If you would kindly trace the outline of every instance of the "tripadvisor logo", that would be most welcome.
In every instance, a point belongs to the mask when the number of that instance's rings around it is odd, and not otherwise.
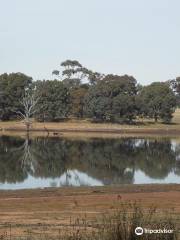
[[[144,229],[141,227],[136,227],[135,232],[136,235],[149,234],[172,234],[174,230],[170,229],[164,229],[166,228],[162,229],[150,229],[144,228]]]
[[[142,235],[143,233],[143,228],[139,227],[136,227],[135,232],[136,235]]]

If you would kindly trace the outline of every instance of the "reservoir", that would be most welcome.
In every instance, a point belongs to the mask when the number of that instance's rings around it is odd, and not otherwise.
[[[87,138],[82,139],[78,138],[42,137],[38,137],[31,139],[26,139],[18,137],[1,136],[0,139],[0,189],[29,189],[50,187],[75,186],[97,186],[127,184],[153,184],[158,183],[162,184],[175,183],[180,184],[180,139],[171,137],[141,138],[132,137],[120,138]]]

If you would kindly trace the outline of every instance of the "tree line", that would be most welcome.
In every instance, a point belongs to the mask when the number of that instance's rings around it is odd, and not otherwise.
[[[62,71],[58,70],[53,70],[54,80],[41,80],[35,81],[30,77],[22,73],[13,73],[9,74],[5,73],[0,76],[0,120],[4,121],[18,118],[23,114],[26,118],[25,108],[28,108],[28,118],[33,117],[38,121],[42,122],[49,121],[61,121],[70,118],[77,118],[79,119],[88,118],[95,122],[101,122],[132,123],[138,118],[151,118],[155,121],[160,120],[165,123],[170,123],[176,107],[180,105],[180,76],[175,79],[163,82],[155,82],[145,86],[138,84],[136,79],[132,76],[126,75],[121,76],[110,74],[105,75],[88,69],[83,66],[76,60],[67,60],[61,63]]]

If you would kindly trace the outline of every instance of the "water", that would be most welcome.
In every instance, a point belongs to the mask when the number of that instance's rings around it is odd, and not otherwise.
[[[164,183],[180,183],[180,139],[160,138],[153,139],[141,138],[102,139],[98,138],[84,140],[63,138],[43,138],[39,137],[32,140],[4,136],[0,138],[0,189],[15,189],[38,188],[50,187],[73,186],[101,186],[106,185],[129,184]]]

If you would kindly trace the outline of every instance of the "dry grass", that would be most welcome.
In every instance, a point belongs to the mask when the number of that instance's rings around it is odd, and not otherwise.
[[[171,211],[159,210],[153,205],[145,208],[139,201],[129,201],[127,202],[120,202],[118,206],[114,206],[114,208],[100,215],[95,219],[91,220],[87,219],[86,215],[83,217],[74,218],[70,218],[67,224],[43,224],[27,226],[28,225],[24,226],[23,231],[18,234],[14,232],[15,225],[9,224],[5,224],[0,226],[0,239],[3,240],[15,239],[32,240],[44,240],[48,239],[71,240],[134,240],[138,239],[147,240],[173,240],[178,239],[179,224],[179,220],[175,214]],[[171,234],[144,234],[140,237],[135,234],[135,227],[140,227],[148,229],[166,229],[175,231]]]
[[[156,205],[159,211],[164,211],[168,208],[170,211],[170,206],[174,209],[178,218],[180,217],[180,185],[172,184],[168,185],[123,185],[116,187],[111,186],[107,187],[84,187],[76,188],[70,187],[64,188],[27,190],[5,191],[0,191],[0,224],[11,224],[13,234],[18,236],[24,234],[24,231],[28,229],[36,232],[40,232],[43,226],[48,227],[48,233],[51,234],[58,231],[59,227],[68,227],[70,219],[73,220],[78,219],[82,219],[86,216],[87,222],[92,222],[101,215],[108,212],[113,212],[117,209],[121,209],[121,202],[137,201],[141,201],[143,208],[148,208],[153,205]]]
[[[120,129],[125,128],[123,129],[129,128],[133,129],[134,128],[157,128],[161,127],[162,128],[166,128],[167,126],[170,128],[180,128],[180,109],[177,109],[172,120],[172,124],[162,124],[161,122],[157,123],[154,123],[154,121],[150,119],[141,119],[137,120],[137,125],[120,124],[112,123],[91,123],[90,120],[84,119],[86,120],[81,120],[73,119],[63,122],[48,122],[44,123],[38,122],[33,122],[32,127],[33,129],[44,128],[44,126],[49,129],[58,129],[56,128],[65,129],[115,129]],[[24,126],[23,122],[15,121],[6,121],[4,122],[0,122],[0,127],[3,128],[17,128],[24,127]]]
[[[60,135],[74,137],[116,137],[130,135],[141,135],[139,136],[148,135],[167,135],[171,134],[176,136],[180,134],[180,109],[177,109],[175,113],[171,124],[154,123],[154,121],[149,119],[138,119],[137,124],[131,125],[124,124],[122,125],[118,124],[106,123],[92,123],[88,120],[80,120],[72,119],[65,122],[54,123],[54,122],[41,123],[37,122],[33,122],[32,126],[32,130],[31,134],[35,136],[47,135],[47,131],[45,131],[45,128],[50,131],[49,135],[53,136],[54,132],[56,132]],[[15,121],[11,121],[7,122],[0,122],[0,130],[1,128],[0,135],[23,135],[22,130],[26,130],[25,129],[23,122]]]

